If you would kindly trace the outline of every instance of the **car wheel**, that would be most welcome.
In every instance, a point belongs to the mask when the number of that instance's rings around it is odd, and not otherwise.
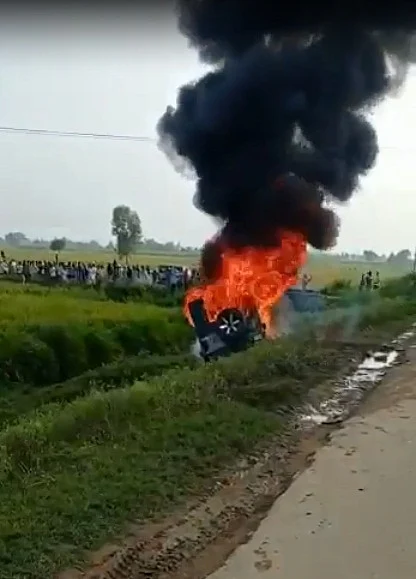
[[[220,312],[220,313],[217,317],[217,326],[221,334],[225,338],[230,338],[230,339],[241,336],[246,330],[246,326],[243,314],[237,309],[232,308],[227,308]]]

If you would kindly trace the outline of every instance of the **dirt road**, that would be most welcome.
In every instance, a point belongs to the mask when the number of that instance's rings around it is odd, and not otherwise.
[[[313,464],[296,479],[285,494],[278,499],[249,542],[239,547],[222,568],[210,575],[210,579],[321,579],[414,579],[416,572],[416,349],[410,347],[408,363],[391,371],[388,377],[362,408],[360,414],[345,423],[345,427],[333,435],[329,445],[319,450]]]

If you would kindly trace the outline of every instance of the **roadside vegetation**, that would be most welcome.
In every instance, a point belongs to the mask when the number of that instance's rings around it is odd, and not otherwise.
[[[294,410],[316,386],[344,371],[352,354],[344,342],[375,343],[410,325],[416,317],[416,287],[412,276],[386,282],[380,292],[357,292],[347,285],[331,293],[323,320],[312,320],[296,335],[273,342],[264,342],[244,353],[204,365],[189,354],[190,334],[177,309],[143,303],[136,300],[117,303],[113,301],[100,302],[99,308],[89,296],[81,306],[82,314],[62,314],[57,328],[76,327],[78,332],[91,328],[114,332],[129,319],[117,309],[126,307],[138,325],[147,321],[146,339],[157,332],[159,349],[140,344],[136,352],[124,351],[92,368],[85,364],[77,374],[35,384],[28,373],[18,380],[3,381],[0,387],[0,579],[49,579],[59,571],[85,561],[86,553],[123,536],[130,524],[140,525],[151,519],[165,515],[178,505],[201,492],[225,466],[232,464],[237,457],[253,451],[259,443],[287,431]],[[51,313],[46,326],[42,321],[43,305],[27,306],[25,324],[13,314],[12,299],[8,298],[8,313],[0,324],[3,333],[21,331],[39,341],[42,328],[51,326]],[[55,339],[44,343],[55,352]],[[171,345],[179,340],[182,345],[175,352]],[[58,309],[52,296],[51,307]],[[40,296],[47,303],[51,297]]]
[[[73,296],[70,290],[57,289],[48,293],[33,290],[12,292],[8,286],[4,290],[0,289],[0,382],[11,384],[19,383],[39,386],[61,382],[84,372],[112,362],[122,357],[149,353],[158,354],[170,354],[188,351],[192,333],[185,323],[180,307],[162,307],[145,300],[122,303],[99,299],[93,300],[89,294],[84,296],[77,290]]]

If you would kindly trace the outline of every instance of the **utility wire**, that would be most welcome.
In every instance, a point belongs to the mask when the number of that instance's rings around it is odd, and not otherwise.
[[[84,138],[131,141],[146,142],[155,142],[156,139],[148,136],[132,135],[124,135],[108,133],[87,133],[72,131],[66,131],[42,129],[13,127],[0,126],[0,133],[15,134],[15,133],[28,135],[49,136],[63,137]]]
[[[142,135],[127,135],[108,133],[83,132],[42,129],[5,126],[0,126],[0,134],[16,134],[42,136],[47,136],[81,138],[112,140],[119,140],[139,142],[157,143],[157,139],[153,137]],[[409,152],[414,152],[415,147],[407,147],[403,148],[395,145],[380,147],[380,151],[385,150],[396,150],[404,153]]]

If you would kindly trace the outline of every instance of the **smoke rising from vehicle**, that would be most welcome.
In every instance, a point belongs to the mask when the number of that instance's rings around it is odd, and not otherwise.
[[[300,232],[314,248],[325,249],[335,244],[338,231],[338,218],[325,202],[332,200],[346,203],[358,188],[360,181],[374,166],[378,151],[377,135],[368,118],[371,111],[384,97],[403,83],[408,65],[416,59],[408,3],[377,6],[377,13],[367,5],[336,4],[329,10],[313,4],[307,11],[305,5],[276,3],[271,0],[178,0],[177,5],[179,28],[204,60],[213,66],[204,77],[179,89],[176,107],[169,107],[158,123],[160,145],[180,172],[192,168],[197,180],[195,203],[198,208],[219,221],[221,228],[219,237],[206,245],[202,262],[208,278],[215,279],[215,261],[224,245],[234,248],[272,246],[279,242],[277,232],[284,230]]]

